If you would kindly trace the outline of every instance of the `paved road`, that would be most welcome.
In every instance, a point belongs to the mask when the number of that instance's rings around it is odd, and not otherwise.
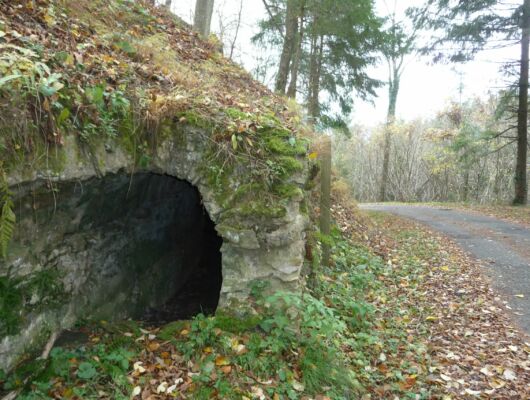
[[[435,208],[423,206],[391,205],[377,204],[362,204],[362,209],[388,212],[418,221],[452,238],[463,248],[476,258],[480,259],[495,288],[506,296],[519,326],[530,335],[530,229],[522,225],[503,221],[490,217],[448,208]]]

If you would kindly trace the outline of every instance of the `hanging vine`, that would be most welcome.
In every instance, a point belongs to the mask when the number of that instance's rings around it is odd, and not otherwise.
[[[16,217],[13,210],[14,206],[12,198],[12,194],[9,189],[4,170],[0,167],[0,257],[6,259],[9,243],[13,235],[16,221]]]

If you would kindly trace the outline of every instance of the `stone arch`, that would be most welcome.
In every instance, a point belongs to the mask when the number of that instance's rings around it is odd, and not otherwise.
[[[183,125],[177,127],[173,124],[167,128],[171,131],[155,146],[152,158],[144,166],[135,158],[123,143],[113,142],[102,143],[89,151],[80,146],[75,136],[66,136],[61,150],[59,166],[53,170],[42,167],[14,169],[9,172],[8,181],[17,202],[24,198],[31,199],[36,188],[50,195],[48,200],[53,202],[53,186],[92,180],[102,182],[106,177],[151,174],[170,177],[187,182],[197,188],[204,207],[222,241],[222,283],[218,306],[227,308],[248,297],[251,285],[256,280],[269,282],[271,290],[295,290],[299,287],[301,270],[304,262],[305,236],[308,220],[303,210],[304,195],[299,191],[285,199],[279,212],[249,206],[247,200],[231,202],[249,182],[247,166],[240,164],[224,175],[220,186],[212,183],[211,170],[220,166],[211,164],[208,134],[199,128]],[[43,266],[54,260],[70,258],[71,274],[61,274],[56,277],[63,288],[59,302],[51,302],[46,297],[42,307],[31,307],[15,311],[24,316],[18,334],[10,334],[0,337],[0,364],[6,365],[8,370],[25,351],[43,343],[43,332],[52,332],[71,326],[86,308],[87,299],[80,296],[75,302],[77,285],[84,283],[83,269],[68,252],[46,251],[37,242],[42,239],[33,225],[21,222],[17,228],[8,259],[0,262],[0,276],[29,281],[34,274],[43,270]],[[302,187],[306,181],[306,170],[291,174],[288,180],[293,187]],[[21,238],[31,237],[32,230],[38,239],[29,253]],[[109,302],[108,307],[114,307],[115,303]],[[44,300],[36,298],[27,302]]]

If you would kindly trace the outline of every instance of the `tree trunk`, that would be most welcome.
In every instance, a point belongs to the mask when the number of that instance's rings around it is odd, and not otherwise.
[[[281,94],[285,94],[288,80],[290,67],[295,47],[296,38],[298,30],[298,17],[297,0],[287,0],[287,5],[285,27],[285,34],[282,51],[279,64],[275,87],[275,91]]]
[[[527,176],[527,157],[528,135],[528,97],[529,75],[529,55],[530,33],[530,0],[524,0],[523,11],[522,29],[521,50],[521,68],[520,73],[519,96],[517,136],[517,158],[515,176],[515,196],[513,203],[517,205],[522,205],[527,204],[528,197]]]
[[[387,114],[387,125],[385,129],[384,146],[383,151],[384,151],[382,171],[380,191],[379,194],[379,201],[383,202],[387,200],[387,189],[389,170],[391,147],[391,128],[395,121],[397,101],[400,85],[400,77],[396,67],[393,68],[393,73],[389,80],[389,104]]]
[[[304,31],[303,20],[301,16],[299,24],[299,31],[297,37],[296,45],[296,49],[294,55],[291,65],[290,78],[290,82],[287,91],[287,96],[290,98],[296,98],[297,90],[298,75],[299,71],[302,49]]]
[[[304,27],[305,5],[305,0],[302,0],[299,11],[298,34],[297,34],[295,43],[296,47],[293,59],[291,64],[290,71],[290,81],[287,93],[288,98],[296,98],[298,77],[299,70],[302,52],[303,41],[304,37]]]
[[[464,168],[466,168],[466,172],[465,170],[464,175],[463,196],[463,201],[466,202],[468,201],[469,191],[469,179],[470,177],[469,166],[466,165]]]
[[[195,9],[194,22],[194,28],[205,38],[209,36],[210,33],[212,14],[213,16],[214,0],[197,0]]]
[[[501,191],[500,188],[501,181],[500,162],[500,151],[496,151],[495,174],[495,178],[493,191],[495,198],[495,202],[500,202],[501,197],[500,196]],[[497,141],[498,143],[498,138]]]
[[[320,114],[320,105],[319,101],[320,85],[320,74],[322,65],[323,49],[323,36],[319,35],[314,35],[312,39],[310,66],[309,86],[308,107],[308,114],[313,124],[316,122]]]
[[[388,180],[389,171],[389,167],[391,147],[391,129],[390,125],[385,126],[384,145],[383,152],[384,150],[383,160],[381,180],[381,184],[379,194],[379,201],[382,202],[386,201],[387,197],[387,192],[386,192]]]
[[[173,0],[166,0],[165,2],[165,6],[169,9],[171,9],[172,1]]]
[[[330,210],[331,202],[331,165],[332,161],[331,144],[331,140],[329,137],[325,137],[323,141],[321,156],[321,188],[320,211],[320,232],[323,237],[322,244],[322,251],[321,266],[330,266],[330,248],[328,242],[331,231],[331,214]]]
[[[393,75],[394,75],[390,84],[389,91],[389,104],[387,114],[387,124],[393,124],[396,116],[397,100],[400,88],[400,78],[396,70]]]
[[[444,170],[444,189],[443,198],[442,196],[443,201],[448,201],[449,199],[449,192],[450,194],[449,187],[449,175],[447,167],[445,167]]]

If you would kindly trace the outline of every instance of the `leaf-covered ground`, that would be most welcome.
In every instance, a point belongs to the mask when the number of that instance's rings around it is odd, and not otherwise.
[[[31,364],[10,377],[3,377],[5,390],[23,389],[20,399],[70,398],[75,399],[107,398],[112,399],[140,398],[145,399],[179,398],[184,399],[296,399],[408,398],[432,398],[433,390],[427,382],[429,361],[423,333],[410,331],[402,317],[406,310],[393,307],[392,295],[385,281],[392,281],[395,289],[403,276],[395,276],[390,266],[364,248],[343,239],[337,232],[333,237],[335,266],[319,273],[317,285],[312,292],[306,291],[300,295],[281,293],[271,297],[261,296],[258,284],[251,307],[234,315],[219,313],[214,317],[200,316],[191,321],[176,322],[160,328],[143,327],[135,323],[101,324],[94,328],[79,328],[89,336],[87,343],[73,348],[56,347],[47,360]],[[385,307],[376,307],[385,298]]]
[[[371,214],[378,222],[377,227],[394,240],[388,248],[388,262],[398,266],[410,263],[418,265],[418,273],[416,277],[421,284],[412,291],[410,280],[404,281],[403,286],[408,298],[421,311],[413,323],[421,323],[418,318],[428,322],[428,346],[432,360],[429,381],[440,388],[447,398],[521,399],[530,397],[530,348],[529,339],[516,329],[507,316],[507,305],[490,287],[488,280],[483,276],[479,266],[451,241],[413,223],[389,215]]]
[[[306,400],[347,399],[524,399],[530,396],[530,346],[505,316],[505,305],[489,288],[478,267],[448,240],[407,221],[381,214],[372,214],[370,221],[353,207],[336,202],[332,212],[340,228],[329,239],[333,248],[333,267],[318,270],[315,287],[300,294],[279,293],[273,296],[262,295],[262,285],[256,284],[249,306],[232,314],[222,310],[214,317],[197,316],[193,321],[181,321],[154,328],[130,321],[122,323],[100,323],[77,328],[86,339],[82,344],[56,347],[48,359],[27,364],[9,377],[0,377],[4,391],[20,390],[19,399],[302,399]]]
[[[13,0],[0,2],[0,150],[5,156],[0,161],[0,167],[9,172],[26,164],[35,169],[35,160],[57,158],[53,167],[58,170],[62,168],[60,153],[68,137],[75,137],[81,143],[96,148],[109,141],[118,143],[132,155],[135,162],[145,167],[156,154],[156,147],[183,126],[199,127],[208,134],[206,139],[213,147],[212,152],[221,165],[236,161],[252,165],[254,170],[269,178],[274,168],[279,169],[293,167],[292,156],[305,155],[306,145],[296,140],[307,134],[296,106],[274,94],[239,66],[223,56],[215,39],[205,40],[164,7],[155,7],[150,0]]]
[[[5,77],[1,84],[13,83],[21,91],[21,79],[33,73],[41,95],[56,100],[64,88],[79,88],[82,95],[85,88],[103,85],[108,92],[138,90],[133,96],[142,96],[149,106],[151,117],[156,118],[179,109],[184,112],[193,104],[194,113],[211,112],[228,107],[257,113],[274,104],[281,108],[282,100],[252,78],[249,73],[222,56],[218,43],[201,39],[190,27],[162,7],[153,7],[149,1],[103,0],[90,1],[86,0],[14,0],[0,3],[0,53],[2,57],[1,70]]]

